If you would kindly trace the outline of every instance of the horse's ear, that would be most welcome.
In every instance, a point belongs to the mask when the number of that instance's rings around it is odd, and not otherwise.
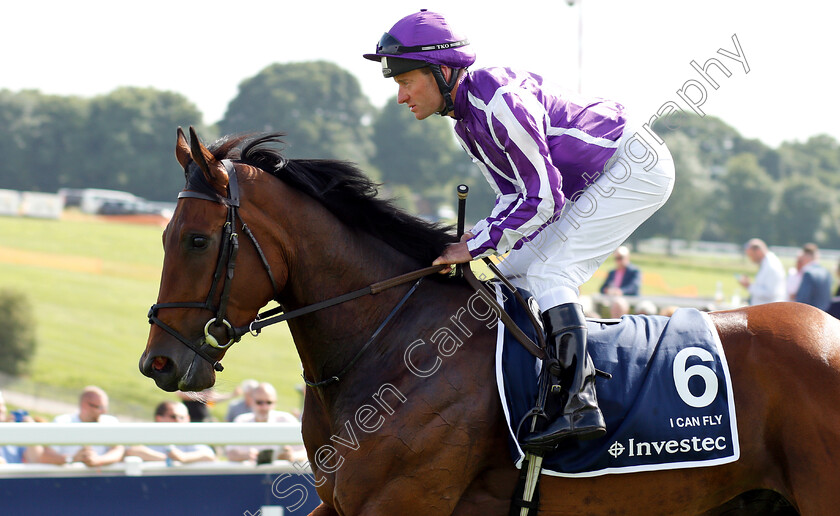
[[[202,144],[194,128],[191,125],[189,129],[190,134],[191,150],[191,156],[202,171],[208,181],[221,195],[225,195],[229,180],[226,170],[223,164],[215,158],[211,152]]]
[[[190,146],[180,125],[177,129],[177,139],[175,151],[176,157],[181,166],[186,170],[187,166],[192,158],[191,157]]]

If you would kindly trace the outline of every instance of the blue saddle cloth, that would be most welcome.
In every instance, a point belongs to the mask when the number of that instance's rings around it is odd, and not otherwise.
[[[732,389],[728,367],[719,338],[707,315],[694,309],[679,309],[671,318],[660,316],[623,316],[619,322],[588,321],[588,349],[596,368],[612,374],[612,379],[597,378],[596,385],[598,400],[606,422],[607,433],[603,438],[587,441],[570,440],[544,459],[543,474],[573,477],[718,465],[735,461],[740,455]],[[510,453],[519,468],[525,456],[515,437],[520,421],[536,402],[540,361],[527,352],[500,323],[496,355],[496,374],[500,397],[508,423]],[[497,285],[497,294],[508,312],[521,329],[534,339],[534,329],[525,312],[509,295],[502,296],[502,287]]]

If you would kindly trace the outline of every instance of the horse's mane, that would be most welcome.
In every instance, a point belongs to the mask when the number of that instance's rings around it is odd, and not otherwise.
[[[430,222],[409,214],[395,206],[392,201],[377,197],[379,185],[371,180],[350,162],[324,159],[287,159],[283,157],[280,148],[283,144],[283,133],[263,133],[251,135],[229,135],[208,147],[216,159],[233,159],[261,169],[280,179],[290,186],[318,201],[348,227],[365,232],[381,240],[400,252],[416,259],[424,265],[431,264],[447,244],[457,240],[446,225]],[[188,188],[201,191],[212,190],[196,167],[190,167],[192,171],[187,178]]]

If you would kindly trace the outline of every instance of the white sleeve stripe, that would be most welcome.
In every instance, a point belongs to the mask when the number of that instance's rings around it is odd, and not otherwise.
[[[487,103],[473,95],[467,95],[471,104],[485,113],[487,117],[486,123],[497,146],[506,156],[510,166],[516,177],[511,178],[501,172],[487,157],[480,145],[476,146],[478,152],[482,154],[486,166],[511,182],[521,194],[515,197],[516,204],[506,210],[508,214],[515,213],[524,201],[527,194],[526,185],[519,170],[494,130],[493,117],[504,127],[510,139],[537,173],[539,188],[538,196],[540,201],[531,217],[512,228],[501,227],[502,233],[496,246],[496,252],[505,252],[511,249],[520,239],[537,230],[552,215],[555,206],[553,192],[551,192],[545,158],[540,151],[533,138],[514,114],[503,95],[509,91],[522,92],[517,88],[503,87],[496,90],[492,99]],[[529,113],[547,126],[548,116],[544,107],[533,95],[523,95],[518,97],[525,105]],[[489,241],[489,234],[493,229],[501,226],[502,220],[497,220],[484,229],[481,235],[471,241],[471,248],[475,249]],[[508,206],[514,199],[498,199],[500,205],[504,200]],[[493,210],[495,214],[502,210]]]
[[[619,141],[613,141],[605,138],[592,136],[577,128],[567,128],[549,127],[546,133],[550,136],[560,136],[565,135],[583,141],[583,142],[605,148],[617,148],[619,145]]]
[[[554,199],[553,194],[550,190],[550,183],[546,166],[545,158],[540,152],[533,138],[526,130],[514,114],[503,96],[505,88],[499,88],[490,103],[488,114],[494,113],[507,131],[509,138],[523,154],[537,173],[539,180],[539,196],[541,200],[533,217],[520,226],[520,229],[533,224],[538,227],[553,214],[554,206]],[[530,95],[524,95],[519,97],[530,114],[538,118],[545,118],[545,108],[536,98]],[[511,168],[515,173],[522,192],[526,193],[525,184],[516,165],[507,152]],[[488,120],[488,125],[493,132],[493,122]],[[541,212],[544,216],[540,217]]]
[[[481,154],[484,162],[487,167],[492,169],[496,174],[504,178],[509,182],[515,185],[519,185],[518,174],[515,178],[508,175],[498,168],[494,162],[485,154],[480,146],[477,146],[477,148]],[[495,134],[494,136],[493,136],[495,141]],[[516,171],[515,167],[513,170]]]

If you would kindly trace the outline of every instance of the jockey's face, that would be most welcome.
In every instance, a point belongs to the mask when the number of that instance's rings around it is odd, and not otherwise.
[[[394,79],[398,86],[397,102],[401,104],[406,104],[418,120],[422,120],[442,109],[444,105],[444,100],[435,80],[428,68],[414,70],[398,75]]]

